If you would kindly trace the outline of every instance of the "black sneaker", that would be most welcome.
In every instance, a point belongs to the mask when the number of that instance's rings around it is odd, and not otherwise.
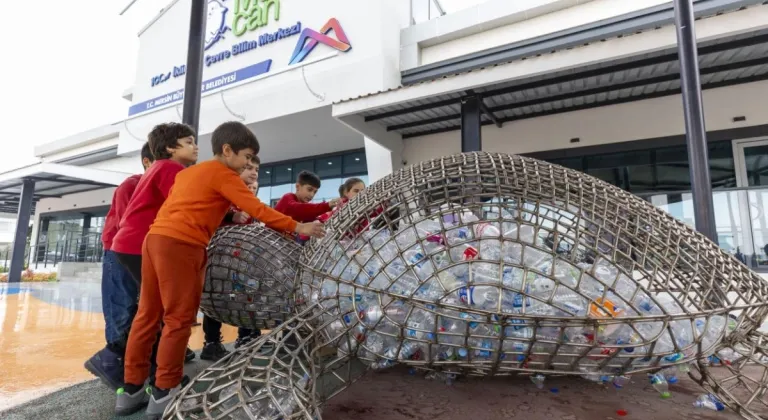
[[[234,346],[236,349],[248,344],[255,337],[249,336],[246,336],[242,337],[238,337],[236,341]]]
[[[201,359],[204,360],[216,362],[217,361],[229,354],[229,351],[223,346],[221,342],[211,342],[205,344],[200,356]]]
[[[193,351],[188,347],[187,346],[185,357],[185,363],[188,363],[195,359],[196,355],[194,351]]]

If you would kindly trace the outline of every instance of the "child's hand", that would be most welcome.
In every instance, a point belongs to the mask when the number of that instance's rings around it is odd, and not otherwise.
[[[335,199],[331,199],[328,203],[329,205],[332,209],[338,206],[339,202],[340,202],[340,198],[333,198]]]
[[[247,213],[243,212],[235,212],[233,216],[233,222],[239,224],[246,224],[250,217]]]
[[[322,224],[317,221],[309,223],[301,223],[297,224],[296,231],[298,234],[312,237],[321,238],[325,236],[325,230]]]

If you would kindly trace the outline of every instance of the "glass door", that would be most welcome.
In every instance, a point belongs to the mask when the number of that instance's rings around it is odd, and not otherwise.
[[[753,254],[751,265],[756,268],[768,269],[768,139],[747,139],[734,141],[734,157],[736,158],[737,178],[738,187],[749,188],[743,195],[744,210],[748,216],[749,224],[748,235]]]

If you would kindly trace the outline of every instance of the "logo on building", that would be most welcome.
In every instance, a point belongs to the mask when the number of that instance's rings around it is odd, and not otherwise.
[[[205,40],[205,45],[204,49],[207,50],[224,38],[224,34],[231,29],[226,22],[227,13],[229,9],[223,4],[223,0],[209,0],[208,4]]]
[[[322,28],[319,32],[308,28],[304,29],[289,62],[289,65],[300,63],[306,58],[319,43],[323,44],[342,52],[347,52],[352,48],[346,35],[339,22],[336,18],[331,18]],[[337,39],[333,39],[328,34],[333,31]]]

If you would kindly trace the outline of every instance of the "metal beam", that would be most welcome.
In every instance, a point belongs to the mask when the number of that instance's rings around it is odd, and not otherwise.
[[[527,101],[517,102],[491,107],[487,112],[492,113],[519,108],[537,106],[553,102],[579,98],[585,96],[603,94],[616,91],[641,87],[654,84],[677,81],[681,78],[679,74],[676,73],[606,86],[600,86],[589,89],[564,93],[562,94],[532,99]],[[715,66],[702,70],[701,74],[706,75],[768,64],[768,56],[755,59]],[[387,131],[393,131],[436,123],[459,119],[461,114],[454,114],[399,124],[387,127]],[[502,121],[494,121],[498,126]]]
[[[550,53],[554,51],[580,46],[593,42],[672,24],[674,20],[674,11],[671,4],[664,4],[584,25],[506,45],[420,67],[402,72],[402,85],[410,85],[476,69],[506,63],[527,57]],[[694,13],[698,17],[716,14],[724,11],[737,10],[743,7],[761,4],[764,0],[701,0],[696,2]]]
[[[461,105],[461,152],[478,152],[482,150],[481,131],[481,108],[480,104],[481,100],[478,96],[470,96],[462,100]]]
[[[35,185],[34,180],[25,180],[22,186],[21,198],[17,214],[17,221],[8,278],[9,283],[20,282],[25,260],[26,241],[28,232]]]
[[[203,67],[203,56],[205,41],[205,31],[207,11],[207,0],[192,0],[188,40],[186,71],[186,75],[183,106],[182,122],[192,127],[197,134],[199,123],[200,108],[201,98],[201,90]]]
[[[680,88],[638,96],[632,96],[599,102],[589,103],[571,107],[567,107],[542,111],[518,116],[504,117],[499,119],[503,123],[565,113],[596,108],[657,98],[675,95],[682,93]],[[768,74],[764,74],[741,79],[727,80],[709,84],[702,86],[702,90],[712,89],[766,80],[768,80]],[[447,132],[459,130],[461,125],[455,125],[447,127],[412,133],[401,133],[403,139],[404,139]],[[481,125],[487,125],[492,123],[483,121]]]
[[[716,243],[718,239],[716,230],[706,134],[700,78],[693,6],[692,0],[674,0],[675,20],[681,72],[681,86],[689,163],[692,195],[696,229]]]

